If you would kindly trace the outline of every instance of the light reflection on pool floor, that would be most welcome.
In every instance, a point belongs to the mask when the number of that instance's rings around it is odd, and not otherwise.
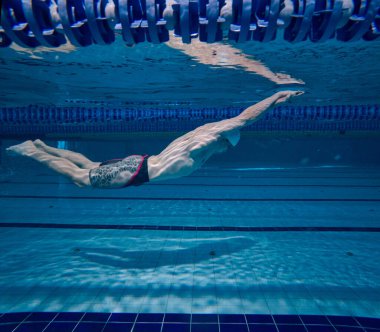
[[[347,233],[343,232],[325,233],[306,232],[256,233],[209,232],[84,230],[25,229],[21,232],[16,228],[2,229],[1,253],[2,251],[0,311],[57,311],[168,312],[259,313],[338,314],[380,317],[380,283],[378,279],[380,269],[373,256],[380,248],[379,233]]]

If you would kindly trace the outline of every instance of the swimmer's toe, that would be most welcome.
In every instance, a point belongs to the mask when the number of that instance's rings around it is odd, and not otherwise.
[[[9,156],[15,156],[20,155],[14,151],[11,147],[10,147],[6,149],[6,154]]]

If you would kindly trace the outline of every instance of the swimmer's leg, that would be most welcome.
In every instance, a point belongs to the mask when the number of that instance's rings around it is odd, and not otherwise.
[[[98,167],[100,163],[91,161],[83,155],[79,153],[68,150],[55,148],[47,145],[42,141],[38,139],[34,141],[33,140],[34,145],[39,149],[45,152],[54,156],[64,158],[70,161],[76,165],[83,169],[92,169]]]
[[[60,158],[47,153],[39,149],[34,145],[32,141],[26,141],[26,142],[6,148],[8,153],[28,157],[37,161],[40,163],[45,165],[58,173],[67,177],[77,185],[81,187],[90,185],[89,176],[89,169],[82,169],[77,166],[70,161],[64,158]]]

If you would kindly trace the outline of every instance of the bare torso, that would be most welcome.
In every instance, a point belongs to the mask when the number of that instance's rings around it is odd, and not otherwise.
[[[221,135],[218,131],[212,130],[211,126],[204,125],[176,139],[166,148],[159,154],[148,158],[148,169],[150,181],[174,179],[188,175],[201,167],[213,154],[223,152],[231,145],[228,140]]]

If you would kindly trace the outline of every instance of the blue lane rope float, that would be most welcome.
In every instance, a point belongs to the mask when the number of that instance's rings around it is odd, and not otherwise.
[[[159,106],[153,108],[131,107],[71,107],[26,106],[28,107],[0,108],[0,136],[44,135],[49,134],[83,134],[106,133],[151,132],[182,132],[190,130],[202,124],[236,116],[241,112],[242,108],[233,107],[215,108],[198,108],[194,107],[170,109]],[[334,106],[308,106],[302,107],[280,106],[266,113],[264,117],[245,130],[253,132],[292,131],[316,131],[321,132],[338,131],[342,132],[351,131],[380,131],[380,105],[336,105]]]
[[[93,43],[104,45],[111,44],[115,39],[115,35],[121,34],[127,45],[133,45],[141,42],[162,43],[169,39],[169,29],[166,18],[173,20],[174,38],[181,38],[183,43],[191,43],[192,38],[198,38],[203,42],[212,43],[228,38],[240,43],[250,41],[268,42],[277,38],[279,29],[284,29],[283,39],[293,43],[309,39],[313,42],[323,42],[331,38],[346,42],[362,39],[369,41],[377,39],[380,35],[380,0],[355,0],[351,1],[335,0],[177,0],[172,6],[173,11],[167,11],[168,17],[163,18],[166,5],[165,0],[48,0],[44,1],[32,0],[3,0],[0,27],[0,47],[8,47],[12,41],[24,47],[32,48],[42,45],[48,47],[57,47],[68,41],[76,46],[87,46]]]
[[[147,21],[148,29],[147,37],[148,41],[153,43],[158,44],[169,40],[169,33],[165,26],[166,22],[163,17],[163,13],[166,5],[164,0],[145,0],[146,10],[146,17]]]
[[[104,1],[98,0],[84,0],[85,6],[85,10],[87,18],[87,22],[93,39],[97,44],[105,45],[114,42],[115,38],[114,31],[110,26],[108,20],[105,15]]]
[[[225,22],[224,18],[220,17],[220,10],[225,4],[224,0],[200,0],[199,3],[199,39],[204,42],[212,43],[223,39],[223,34],[221,24]]]
[[[66,41],[65,36],[56,29],[55,30],[52,20],[51,13],[50,9],[53,4],[50,0],[45,1],[31,0],[22,0],[22,5],[25,10],[24,11],[25,17],[31,31],[39,43],[44,46],[49,47],[57,47],[67,42]]]
[[[363,39],[369,41],[373,40],[379,37],[380,35],[380,7],[379,7],[376,12],[375,17],[373,21],[370,26],[369,30],[364,34]]]
[[[86,14],[84,6],[83,0],[68,0],[64,1],[58,1],[58,9],[61,20],[61,24],[65,34],[70,43],[78,47],[83,46],[87,46],[92,44],[92,38],[91,33],[88,26]]]
[[[192,38],[198,37],[199,22],[198,15],[198,2],[191,0],[179,0],[179,2],[173,5],[173,16],[175,21],[174,26],[174,35],[182,37],[182,42],[187,44],[191,43]]]
[[[348,23],[343,27],[337,30],[337,39],[343,41],[356,41],[362,38],[364,34],[368,31],[375,17],[378,10],[379,5],[376,0],[369,0],[363,1],[359,0],[355,0],[354,12],[349,19]]]
[[[253,33],[253,39],[258,41],[265,42],[271,41],[275,39],[276,35],[277,27],[283,24],[279,19],[280,9],[280,0],[257,0],[256,15],[257,25],[257,29]]]
[[[30,29],[26,20],[21,0],[17,0],[13,1],[3,1],[1,11],[1,25],[4,30],[4,34],[10,39],[14,42],[23,47],[30,47],[32,48],[40,45],[40,44]]]
[[[142,16],[142,9],[139,0],[118,0],[117,4],[119,4],[116,11],[116,17],[120,23],[116,24],[115,28],[116,27],[121,28],[123,38],[127,45],[131,46],[140,42],[144,41],[144,34],[141,28]]]
[[[233,0],[232,10],[232,18],[233,18],[229,33],[229,39],[234,40],[240,43],[245,42],[251,39],[253,30],[256,30],[257,26],[255,22],[253,7],[253,1],[249,0]]]
[[[3,28],[1,28],[0,31],[0,47],[8,47],[12,42],[12,41],[5,33]]]
[[[295,12],[292,16],[291,22],[289,26],[285,30],[284,39],[291,42],[298,42],[306,40],[311,26],[312,20],[312,16],[314,12],[315,6],[315,0],[293,0]]]
[[[323,42],[333,37],[335,33],[337,25],[341,17],[343,2],[342,0],[333,0],[329,1],[317,1],[314,14],[312,18],[310,34],[310,40],[313,42]]]

